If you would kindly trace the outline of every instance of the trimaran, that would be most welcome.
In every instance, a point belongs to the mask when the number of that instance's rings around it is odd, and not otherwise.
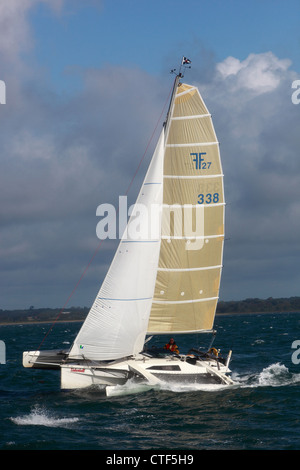
[[[61,389],[79,389],[95,385],[105,387],[107,395],[116,385],[123,385],[130,381],[155,385],[164,382],[233,385],[229,368],[231,352],[223,359],[214,347],[203,351],[193,347],[185,354],[179,354],[149,346],[147,335],[168,335],[209,332],[215,334],[213,327],[219,292],[223,256],[225,203],[223,185],[223,176],[218,143],[210,115],[196,86],[182,83],[183,75],[182,71],[190,61],[183,58],[179,71],[175,78],[167,116],[134,208],[109,269],[93,304],[70,350],[36,351],[23,352],[23,367],[61,370]],[[140,228],[138,237],[136,228],[137,214]]]

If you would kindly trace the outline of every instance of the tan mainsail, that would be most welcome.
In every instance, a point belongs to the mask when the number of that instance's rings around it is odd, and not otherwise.
[[[218,144],[211,117],[196,87],[180,84],[177,89],[174,101],[170,110],[168,131],[165,142],[163,189],[163,203],[162,234],[158,270],[148,329],[148,333],[192,332],[212,329],[219,292],[223,253],[224,229],[224,200],[223,177]]]

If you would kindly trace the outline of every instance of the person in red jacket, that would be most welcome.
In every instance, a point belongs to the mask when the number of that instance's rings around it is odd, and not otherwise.
[[[171,338],[168,343],[164,346],[164,349],[169,349],[171,351],[177,353],[175,354],[179,354],[178,346],[176,344],[174,340],[174,338]]]

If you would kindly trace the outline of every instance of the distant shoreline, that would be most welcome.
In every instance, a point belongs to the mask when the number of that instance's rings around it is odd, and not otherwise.
[[[58,323],[83,322],[90,311],[89,307],[83,307],[55,308],[44,307],[42,308],[37,308],[32,305],[28,308],[9,310],[0,309],[0,325],[14,325],[43,324],[47,323],[53,324]],[[219,300],[217,305],[216,316],[229,315],[241,315],[295,313],[300,313],[300,297],[280,298],[270,297],[266,299],[252,298],[236,301],[225,301]]]
[[[56,325],[54,324],[61,323],[83,323],[85,319],[73,319],[65,320],[67,319],[61,320],[52,320],[30,320],[10,322],[2,322],[0,319],[0,326],[23,325],[51,324]],[[300,310],[292,310],[288,311],[269,311],[247,312],[232,312],[216,313],[216,317],[226,316],[247,315],[255,315],[278,314],[300,314]]]
[[[83,323],[84,319],[80,320],[81,319],[71,319],[69,320],[45,320],[37,321],[39,320],[31,321],[29,320],[25,321],[5,322],[1,322],[0,320],[0,326],[19,325],[24,325],[33,324],[31,325],[40,324],[53,324],[53,325],[57,323],[74,323],[76,322]]]

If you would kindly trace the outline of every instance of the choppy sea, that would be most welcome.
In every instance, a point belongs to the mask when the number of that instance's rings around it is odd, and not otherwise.
[[[232,387],[216,386],[207,387],[178,385],[166,386],[159,389],[137,390],[108,398],[103,391],[96,388],[77,391],[61,391],[59,385],[59,372],[25,369],[22,365],[22,351],[36,349],[49,330],[49,324],[0,325],[0,339],[6,344],[6,364],[0,364],[0,450],[106,450],[116,457],[120,451],[149,451],[160,456],[159,450],[194,452],[202,450],[300,450],[300,362],[300,313],[282,313],[277,314],[225,315],[217,316],[215,326],[217,333],[214,345],[225,354],[231,348],[233,352],[230,366],[236,385]],[[72,342],[81,324],[75,323],[57,323],[45,340],[44,349],[67,348]],[[204,340],[204,335],[175,337],[181,352],[187,352],[190,346],[200,346]]]

